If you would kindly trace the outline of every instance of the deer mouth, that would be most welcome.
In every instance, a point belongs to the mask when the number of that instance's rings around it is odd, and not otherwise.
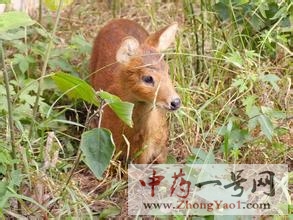
[[[160,107],[158,108],[163,109],[170,112],[173,112],[179,109],[181,105],[181,104],[176,105],[172,105],[172,104],[167,105],[164,103],[165,104],[160,103],[156,103],[156,107]]]

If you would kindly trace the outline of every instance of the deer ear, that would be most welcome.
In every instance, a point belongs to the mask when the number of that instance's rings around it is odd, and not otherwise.
[[[174,43],[176,33],[178,29],[178,23],[174,23],[170,25],[149,36],[146,41],[147,44],[154,47],[159,51],[161,51],[165,50],[170,46],[173,41]]]
[[[116,60],[121,63],[128,63],[131,57],[136,54],[139,47],[139,43],[138,40],[131,36],[124,38],[116,54]]]

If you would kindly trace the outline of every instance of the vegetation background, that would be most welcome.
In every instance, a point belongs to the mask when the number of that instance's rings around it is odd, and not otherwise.
[[[41,1],[40,9],[30,10],[31,18],[25,13],[16,12],[0,14],[0,47],[1,51],[0,90],[0,218],[91,218],[95,216],[102,218],[127,216],[126,207],[127,183],[125,176],[127,169],[116,159],[118,152],[114,152],[114,147],[109,138],[110,134],[101,128],[89,132],[88,121],[94,115],[92,106],[98,106],[97,113],[104,104],[118,104],[123,110],[116,112],[127,123],[131,123],[131,105],[105,93],[96,96],[89,85],[85,83],[88,77],[88,64],[93,39],[104,24],[113,18],[128,18],[136,21],[151,32],[175,21],[179,23],[180,29],[173,49],[165,52],[174,84],[183,101],[183,107],[175,113],[170,114],[169,163],[232,163],[289,164],[289,182],[288,203],[290,216],[275,218],[292,218],[293,150],[293,92],[292,88],[293,64],[293,2],[289,0],[208,0],[156,1],[121,0],[98,1],[94,0],[58,1]],[[93,138],[97,136],[104,140],[104,145],[97,147]],[[100,155],[101,151],[107,149],[106,155]],[[95,152],[91,157],[88,148]]]

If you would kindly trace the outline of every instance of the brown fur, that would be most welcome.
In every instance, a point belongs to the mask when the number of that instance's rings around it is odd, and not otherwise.
[[[117,150],[121,152],[125,159],[127,152],[127,145],[122,135],[125,135],[130,145],[130,156],[136,163],[149,163],[153,162],[162,163],[166,162],[167,154],[168,126],[166,114],[170,107],[172,101],[179,98],[173,87],[168,71],[168,66],[164,61],[157,48],[159,44],[160,36],[168,27],[165,28],[149,36],[146,30],[138,24],[132,21],[124,19],[117,19],[111,21],[104,27],[100,31],[95,40],[90,63],[91,79],[91,83],[96,90],[105,90],[120,97],[122,100],[134,103],[134,108],[133,117],[134,127],[131,128],[126,125],[111,111],[109,107],[105,107],[102,119],[102,126],[111,130]],[[127,63],[121,63],[117,62],[117,52],[125,38],[131,36],[139,42],[139,48],[135,51],[135,55],[131,57]],[[152,76],[155,82],[153,86],[144,82],[141,77],[146,76]]]

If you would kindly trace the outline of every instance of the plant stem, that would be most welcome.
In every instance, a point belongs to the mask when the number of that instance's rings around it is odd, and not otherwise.
[[[16,148],[14,131],[13,126],[12,103],[11,105],[12,101],[10,96],[9,83],[9,79],[7,70],[5,65],[5,61],[4,56],[5,58],[4,49],[2,45],[2,41],[0,41],[1,57],[2,64],[3,66],[4,78],[6,93],[7,102],[8,110],[8,120],[10,137],[9,139],[9,143],[11,147],[11,156],[13,160],[16,160]],[[17,168],[17,167],[16,163],[13,163],[13,170],[16,170]]]
[[[60,194],[61,196],[62,197],[73,175],[75,170],[78,165],[79,164],[82,152],[81,151],[79,147],[77,154],[76,159],[75,158],[74,164],[69,173],[69,175],[62,190]]]
[[[42,17],[42,3],[43,5],[42,1],[44,0],[39,0],[39,3],[38,14],[39,12],[38,17],[38,21],[41,25]]]
[[[46,74],[46,71],[50,55],[51,50],[53,45],[53,39],[55,36],[55,35],[58,25],[60,17],[61,9],[63,2],[63,0],[60,0],[59,3],[58,7],[56,20],[54,25],[51,37],[50,37],[48,45],[46,50],[44,62],[42,69],[41,76],[38,82],[38,86],[35,103],[34,104],[33,113],[33,117],[32,124],[30,128],[29,134],[29,138],[31,138],[32,137],[36,119],[37,119],[37,114],[39,103],[39,101],[43,91],[43,81]]]
[[[205,12],[206,8],[205,1],[201,0],[200,6],[201,10],[201,15],[200,13],[201,21],[201,26],[202,24],[201,33],[201,41],[202,39],[201,46],[201,55],[205,56],[205,25],[206,27],[205,20]],[[204,61],[202,58],[201,63],[201,72],[205,71],[204,70],[205,64],[204,66]]]

